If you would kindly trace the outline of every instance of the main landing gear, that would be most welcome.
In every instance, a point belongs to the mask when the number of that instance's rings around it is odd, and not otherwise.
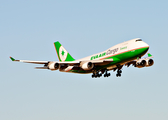
[[[121,77],[122,70],[117,70],[116,78],[117,77]]]
[[[104,76],[104,77],[108,77],[112,74],[109,73],[108,74],[106,69]]]
[[[106,68],[105,70],[95,71],[93,71],[92,78],[97,78],[102,77],[102,74],[104,74],[104,77],[108,77],[112,74],[108,73],[108,70]],[[122,69],[121,71],[122,66],[120,67],[118,67],[112,70],[116,71],[117,70],[116,78],[117,77],[121,77]]]
[[[99,73],[100,71],[93,72],[92,77],[93,78],[102,77],[102,74],[104,74],[104,77],[108,77],[112,74],[106,72],[109,70],[103,70],[105,71],[101,71],[101,73]]]
[[[117,69],[116,67],[117,71],[116,77],[121,77],[122,70],[121,70],[123,66],[124,65],[117,65]]]
[[[96,72],[92,74],[92,78],[95,78],[103,76],[101,75],[103,74],[98,72],[100,71],[96,71]]]

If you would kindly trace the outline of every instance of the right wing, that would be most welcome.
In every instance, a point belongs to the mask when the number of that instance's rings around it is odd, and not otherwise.
[[[152,60],[152,63],[153,61],[154,60],[150,59],[154,57],[149,53],[148,52],[148,57],[144,58],[137,58],[136,60],[130,61],[125,64],[125,66],[129,67],[132,63],[133,66],[136,66],[137,63],[141,63],[141,61],[145,60],[145,61],[149,62],[147,61]],[[149,64],[148,62],[147,64]],[[153,65],[153,63],[151,64]]]

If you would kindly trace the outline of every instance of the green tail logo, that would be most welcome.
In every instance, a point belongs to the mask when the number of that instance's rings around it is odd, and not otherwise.
[[[66,61],[74,61],[75,60],[68,52],[58,41],[54,43],[55,48],[59,59],[59,61],[63,62]]]

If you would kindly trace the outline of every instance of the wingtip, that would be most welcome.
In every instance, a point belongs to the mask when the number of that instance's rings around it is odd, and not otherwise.
[[[13,62],[14,61],[16,60],[14,58],[10,56],[10,58]]]

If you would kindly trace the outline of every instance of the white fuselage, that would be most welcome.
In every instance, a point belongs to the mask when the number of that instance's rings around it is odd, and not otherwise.
[[[135,42],[137,41],[135,40],[142,40],[138,38],[137,39],[133,39],[122,43],[116,45],[102,52],[95,54],[92,55],[78,60],[77,61],[97,60],[101,60],[109,57],[114,56],[118,54],[119,54],[130,51],[146,47],[148,47],[150,46],[146,43],[142,41]],[[103,56],[103,55],[105,52],[106,54]]]

